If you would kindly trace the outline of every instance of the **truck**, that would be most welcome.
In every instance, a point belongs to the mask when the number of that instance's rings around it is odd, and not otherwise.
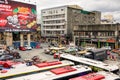
[[[87,51],[87,52],[84,56],[84,57],[92,59],[97,60],[103,61],[107,59],[107,49],[104,49],[103,48],[99,49],[91,50]]]

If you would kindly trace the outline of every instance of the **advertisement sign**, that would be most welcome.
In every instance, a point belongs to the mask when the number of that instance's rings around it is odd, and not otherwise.
[[[23,3],[10,0],[0,0],[0,32],[3,31],[11,32],[15,32],[18,31],[16,32],[28,31],[26,32],[32,31],[36,31],[37,27],[36,16],[36,7],[35,5]]]

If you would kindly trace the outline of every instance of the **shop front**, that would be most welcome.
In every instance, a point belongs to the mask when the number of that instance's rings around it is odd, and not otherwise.
[[[75,40],[75,44],[78,46],[83,46],[81,47],[90,46],[94,47],[92,46],[99,48],[103,47],[107,47],[110,46],[113,50],[115,47],[115,42],[116,42],[114,38],[84,38],[78,37],[80,38],[76,37]]]

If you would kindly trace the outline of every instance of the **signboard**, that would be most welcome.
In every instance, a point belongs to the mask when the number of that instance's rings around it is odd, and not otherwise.
[[[21,3],[22,2],[17,2],[10,0],[0,0],[0,33],[1,31],[12,32],[17,32],[15,31],[19,32],[26,31],[24,32],[28,31],[26,32],[32,31],[36,31],[37,27],[36,16],[36,6],[31,4]]]

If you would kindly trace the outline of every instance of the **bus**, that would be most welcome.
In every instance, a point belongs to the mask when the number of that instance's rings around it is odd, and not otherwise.
[[[7,80],[69,80],[71,78],[79,76],[85,75],[89,73],[91,73],[92,69],[91,71],[91,68],[88,67],[83,65],[77,65],[75,66],[67,66],[54,69],[52,69],[48,71],[37,73],[24,76],[14,78],[6,79]]]
[[[81,76],[69,79],[70,80],[120,80],[120,77],[117,75],[110,72],[100,71],[96,73],[90,73],[86,75]]]
[[[64,54],[66,53],[60,55],[60,60],[67,60],[72,61],[76,64],[83,64],[89,66],[91,66],[93,68],[97,68],[101,70],[109,71],[115,73],[117,73],[119,71],[119,67],[117,65],[113,65],[107,64],[103,62],[99,61],[86,58],[72,55],[70,54]]]
[[[100,71],[98,72],[97,73],[97,74],[101,74],[105,76],[105,79],[101,79],[104,80],[120,80],[120,77],[119,76],[115,74],[110,72]]]
[[[22,64],[21,62],[21,64],[13,65],[14,68],[10,69],[9,70],[8,68],[6,73],[0,73],[0,79],[4,79],[17,76],[22,76],[23,75],[35,73],[45,71],[56,68],[66,66],[74,65],[74,63],[73,62],[64,60],[65,61],[53,61],[49,62],[41,63],[34,65],[30,66],[26,66],[26,64]]]

